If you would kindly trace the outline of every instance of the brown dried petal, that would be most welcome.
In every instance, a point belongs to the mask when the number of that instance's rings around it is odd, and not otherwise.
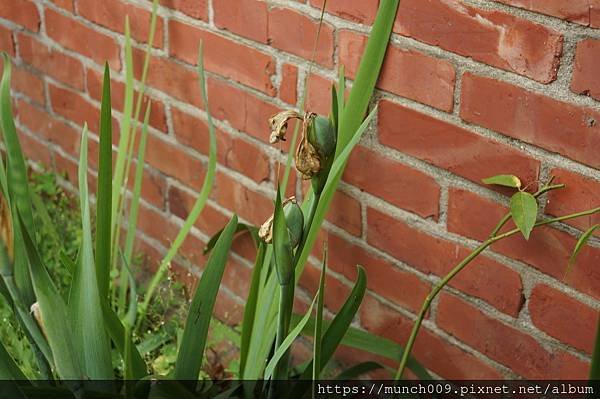
[[[260,226],[258,234],[259,238],[263,240],[264,242],[268,244],[272,243],[273,233],[273,225],[274,215],[272,215]],[[295,203],[297,202],[295,196],[292,196],[283,201],[282,207],[286,205],[286,204],[290,202]]]
[[[270,144],[274,144],[280,141],[285,141],[285,136],[287,129],[289,120],[294,118],[301,119],[302,117],[300,114],[293,110],[286,110],[281,112],[280,112],[269,119],[269,123],[271,130],[271,134],[269,140]]]
[[[302,174],[302,178],[306,180],[311,178],[321,170],[321,162],[318,154],[315,148],[308,140],[304,139],[300,144],[295,155],[295,159],[296,169]]]

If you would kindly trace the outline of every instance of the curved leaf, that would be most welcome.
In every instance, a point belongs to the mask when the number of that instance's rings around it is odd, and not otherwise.
[[[175,379],[196,381],[199,375],[209,326],[216,298],[221,282],[228,255],[237,225],[237,216],[234,215],[219,238],[203,272],[190,307],[176,361],[174,374]]]
[[[536,198],[531,194],[521,191],[516,193],[511,197],[510,206],[510,210],[514,223],[522,233],[526,240],[528,240],[531,232],[536,222],[538,206]]]
[[[600,224],[596,224],[584,232],[579,238],[575,246],[572,254],[569,260],[568,266],[567,270],[565,274],[568,274],[570,270],[576,261],[577,257],[582,249],[587,243],[595,231],[600,228]]]
[[[514,188],[521,189],[521,182],[519,178],[513,175],[498,175],[491,177],[482,179],[482,182],[489,185],[497,185]]]

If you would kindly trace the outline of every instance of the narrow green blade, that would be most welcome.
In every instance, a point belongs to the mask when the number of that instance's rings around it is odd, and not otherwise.
[[[303,317],[292,331],[288,335],[283,341],[281,345],[277,349],[271,358],[265,369],[264,378],[265,380],[269,380],[273,377],[273,373],[278,363],[285,355],[289,350],[291,346],[294,341],[302,331],[311,316],[314,305],[317,299],[316,295],[309,308]]]
[[[361,60],[357,74],[347,102],[340,115],[338,142],[336,150],[336,156],[340,154],[349,142],[362,121],[373,93],[381,68],[386,51],[400,0],[381,1],[373,26],[371,30],[366,48]],[[344,95],[341,86],[338,90],[338,95]]]
[[[13,119],[10,90],[11,72],[11,64],[8,55],[3,52],[3,72],[0,84],[0,128],[7,155],[6,189],[8,190],[8,202],[16,206],[16,210],[21,215],[23,228],[27,230],[31,236],[35,237],[35,229],[32,206],[30,198],[30,191],[27,176],[27,168]],[[16,284],[22,296],[27,308],[35,301],[35,297],[28,266],[26,261],[25,250],[21,241],[15,239],[14,248],[15,257],[14,272]],[[12,215],[13,220],[17,219],[17,215],[14,211]]]
[[[80,361],[86,376],[92,379],[99,379],[108,380],[115,378],[113,374],[109,341],[105,331],[101,300],[97,278],[96,268],[94,264],[93,243],[91,229],[87,179],[88,168],[87,153],[88,137],[87,126],[84,126],[82,133],[78,176],[82,225],[82,241],[79,261],[72,281],[69,302],[71,319],[76,345],[79,350]]]
[[[377,362],[367,361],[355,365],[345,370],[336,376],[334,380],[339,380],[343,381],[348,380],[354,380],[358,377],[369,372],[380,369],[385,367]]]
[[[221,235],[211,254],[203,272],[190,307],[176,361],[174,377],[179,380],[197,380],[199,375],[209,326],[214,306],[233,238],[237,225],[237,216],[234,215]]]
[[[111,212],[112,190],[112,122],[111,105],[110,82],[110,73],[108,63],[106,63],[104,72],[103,89],[101,104],[99,147],[99,164],[97,184],[96,227],[96,240],[95,255],[98,289],[101,300],[108,300],[110,272],[111,240],[111,235],[112,217]]]
[[[202,211],[208,199],[213,186],[216,170],[217,154],[216,131],[212,117],[210,113],[206,83],[206,78],[203,60],[203,46],[200,42],[198,61],[198,71],[200,91],[205,107],[207,117],[209,132],[209,159],[207,171],[200,193],[193,207],[164,258],[161,263],[157,272],[150,283],[143,302],[140,308],[140,313],[144,314],[148,306],[157,287],[163,279],[169,265]]]
[[[259,295],[261,274],[265,256],[266,246],[263,242],[260,242],[252,274],[250,287],[244,310],[241,332],[240,359],[239,374],[238,374],[241,379],[244,374],[244,370],[246,365],[251,337],[254,329],[254,321],[256,313],[258,297]]]
[[[51,349],[57,374],[63,379],[71,379],[80,380],[84,377],[74,345],[73,336],[69,327],[67,308],[42,262],[40,257],[28,232],[23,228],[23,240],[27,253],[33,284],[43,323],[43,329]]]
[[[27,379],[6,349],[4,345],[0,341],[0,380],[21,380],[23,381]]]
[[[590,370],[590,374],[589,379],[595,381],[600,381],[600,319],[599,317],[597,325],[596,337],[595,341]]]
[[[313,362],[313,370],[312,379],[317,381],[322,371],[321,364],[322,338],[323,313],[325,290],[325,285],[328,253],[327,250],[327,244],[325,244],[323,255],[323,259],[318,294],[318,298],[316,314],[316,319],[314,337]]]

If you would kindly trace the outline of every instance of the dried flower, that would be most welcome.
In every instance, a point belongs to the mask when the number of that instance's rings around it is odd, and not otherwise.
[[[269,122],[271,130],[271,134],[269,140],[270,144],[274,144],[280,141],[285,141],[285,136],[287,129],[289,120],[294,118],[299,119],[303,119],[302,115],[297,112],[293,110],[286,110],[278,113],[269,119]]]
[[[38,302],[34,302],[30,307],[30,311],[33,315],[39,326],[43,334],[46,335],[45,326],[43,322],[40,306]]]

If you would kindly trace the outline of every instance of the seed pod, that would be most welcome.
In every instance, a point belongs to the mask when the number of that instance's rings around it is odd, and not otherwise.
[[[328,175],[332,165],[336,147],[336,132],[330,120],[321,116],[316,116],[309,130],[308,136],[308,140],[316,149],[319,155],[320,165],[320,170],[311,177],[313,190],[316,193],[321,193],[327,180]]]
[[[294,248],[298,245],[303,233],[304,223],[304,219],[302,211],[295,198],[296,197],[290,197],[283,202],[283,208],[291,246]],[[258,233],[259,237],[267,244],[272,243],[273,235],[273,215],[271,215],[261,226]]]
[[[285,204],[283,208],[287,227],[290,239],[290,243],[293,248],[297,247],[301,239],[303,234],[304,224],[304,217],[301,209],[295,199]]]

